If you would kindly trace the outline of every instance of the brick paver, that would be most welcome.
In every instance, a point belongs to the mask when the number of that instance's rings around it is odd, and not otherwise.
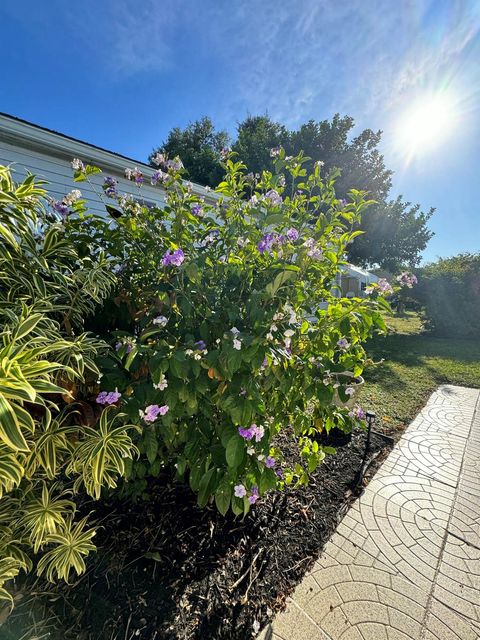
[[[409,427],[363,494],[347,513],[318,560],[288,601],[287,607],[259,637],[263,640],[480,640],[480,390],[444,385],[433,394],[425,407]]]

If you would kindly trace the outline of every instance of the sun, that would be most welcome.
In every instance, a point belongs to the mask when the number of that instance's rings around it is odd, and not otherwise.
[[[416,156],[422,155],[433,150],[445,142],[452,133],[457,123],[458,115],[455,103],[449,94],[440,94],[424,96],[416,100],[402,115],[398,120],[395,135],[396,145],[400,151],[410,159]]]

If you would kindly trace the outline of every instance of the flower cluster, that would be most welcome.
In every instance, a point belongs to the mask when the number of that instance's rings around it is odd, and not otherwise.
[[[256,442],[260,442],[264,435],[265,431],[263,426],[258,426],[254,422],[249,428],[239,427],[238,432],[241,437],[248,441],[252,440],[254,437]]]
[[[177,249],[172,252],[169,250],[165,253],[162,259],[162,266],[169,266],[173,265],[176,266],[180,266],[183,262],[185,258],[184,253],[182,249]]]
[[[361,420],[365,419],[365,413],[363,409],[362,409],[360,405],[356,405],[353,409],[349,411],[348,416],[351,418]]]
[[[112,198],[116,198],[118,195],[117,190],[118,180],[111,176],[107,176],[109,177],[105,177],[102,187],[106,196]]]
[[[79,159],[78,158],[74,158],[71,163],[72,169],[75,171],[84,172],[85,170],[85,166],[83,162]]]
[[[304,242],[303,246],[307,248],[307,255],[315,260],[321,260],[323,257],[323,253],[321,248],[319,248],[316,242],[313,238],[310,238]]]
[[[145,180],[142,172],[136,167],[134,169],[128,168],[125,169],[125,176],[128,180],[132,180],[133,181],[137,184],[143,184]]]
[[[265,200],[267,200],[271,205],[275,206],[279,206],[282,204],[283,200],[282,198],[276,190],[272,189],[269,189],[265,194]]]
[[[154,383],[153,386],[156,389],[161,391],[165,390],[168,386],[168,382],[164,374],[162,373],[160,377],[160,379],[158,383]]]
[[[376,282],[371,284],[366,287],[365,292],[368,296],[376,291],[383,295],[389,295],[393,293],[393,289],[389,282],[386,279],[382,278]]]
[[[418,283],[418,281],[417,277],[413,274],[409,272],[403,272],[396,278],[400,285],[405,286],[408,288],[412,288],[414,285]]]
[[[120,399],[122,394],[117,390],[108,392],[107,391],[103,391],[99,393],[96,399],[97,404],[106,405],[104,406],[116,404]]]
[[[144,421],[148,423],[152,423],[156,421],[158,417],[166,414],[169,410],[169,406],[167,405],[160,406],[155,404],[146,407],[144,411],[139,409],[139,415]]]

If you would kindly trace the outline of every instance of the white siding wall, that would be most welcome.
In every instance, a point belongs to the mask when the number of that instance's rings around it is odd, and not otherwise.
[[[90,211],[105,215],[105,207],[99,194],[103,194],[101,186],[106,175],[113,175],[119,182],[119,192],[124,193],[129,193],[138,198],[161,205],[164,203],[164,191],[159,187],[153,187],[147,182],[140,188],[132,182],[125,179],[120,170],[108,170],[101,174],[92,175],[89,179],[92,184],[87,182],[75,183],[73,179],[73,173],[70,162],[72,158],[59,158],[40,151],[19,146],[5,142],[0,139],[0,165],[10,165],[14,179],[19,181],[29,172],[34,174],[39,178],[47,180],[49,184],[46,188],[51,196],[56,199],[61,200],[63,196],[74,188],[80,189],[84,198],[88,200]],[[125,160],[125,166],[132,166],[127,160]],[[86,162],[89,161],[84,158],[80,158]],[[113,200],[108,201],[115,204]]]

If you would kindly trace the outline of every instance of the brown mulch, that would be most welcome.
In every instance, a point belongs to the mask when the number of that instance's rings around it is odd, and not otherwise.
[[[336,455],[329,456],[313,476],[308,486],[265,496],[244,520],[229,515],[222,517],[212,506],[201,510],[188,486],[173,482],[167,472],[149,485],[150,500],[131,503],[113,501],[94,513],[103,523],[96,540],[99,550],[91,559],[87,573],[73,586],[60,585],[44,594],[42,583],[22,586],[23,597],[0,632],[1,640],[38,637],[54,640],[246,640],[253,637],[256,626],[263,627],[284,605],[286,599],[316,559],[355,497],[352,484],[361,465],[366,435],[356,431],[350,443],[338,449]],[[377,435],[372,435],[367,477],[372,474],[389,451],[388,444]],[[286,440],[281,444],[285,457],[295,458],[294,444]]]

